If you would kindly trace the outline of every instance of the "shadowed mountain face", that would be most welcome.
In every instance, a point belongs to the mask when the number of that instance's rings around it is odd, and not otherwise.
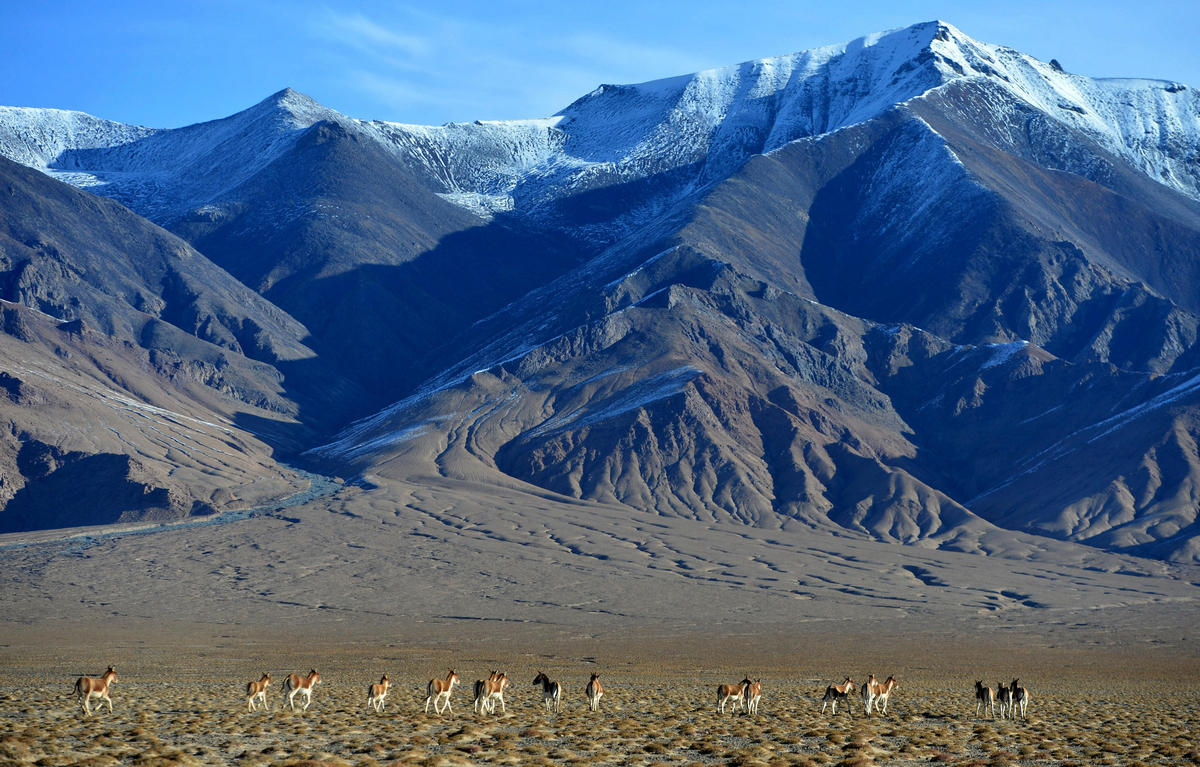
[[[171,226],[240,280],[305,323],[312,334],[310,342],[323,358],[356,380],[378,405],[387,403],[430,373],[428,356],[448,337],[574,264],[579,257],[567,238],[498,219],[487,221],[438,197],[426,182],[404,167],[404,162],[353,127],[323,120],[302,131],[293,145],[249,179]]]
[[[237,425],[240,419],[251,418],[279,437],[304,429],[295,416],[319,400],[285,388],[283,367],[320,364],[304,343],[305,329],[294,319],[223,272],[186,243],[114,202],[85,193],[0,157],[0,184],[5,202],[0,211],[0,410],[10,426],[0,441],[0,530],[8,531],[147,519],[173,519],[263,500],[299,487],[298,477],[276,465],[263,439]]]
[[[92,146],[41,151],[22,125],[51,120],[28,112],[0,114],[0,148],[68,181],[82,179],[178,234],[206,277],[182,277],[138,263],[125,270],[150,284],[127,285],[111,275],[65,290],[34,267],[9,268],[4,297],[67,320],[81,315],[103,332],[147,348],[147,312],[195,342],[224,348],[279,374],[278,406],[300,424],[267,433],[328,471],[518,487],[720,524],[816,532],[957,551],[1022,556],[1040,535],[1171,560],[1195,561],[1200,379],[1200,99],[1175,82],[1090,80],[933,23],[815,51],[636,86],[603,86],[550,119],[428,127],[352,121],[289,90],[226,120],[163,133],[94,127]],[[40,245],[37,232],[55,228],[27,206],[13,209],[19,246],[83,274],[83,248]],[[231,275],[242,283],[230,309],[212,309]],[[237,172],[194,172],[227,156],[238,160]],[[46,178],[46,199],[67,194]]]

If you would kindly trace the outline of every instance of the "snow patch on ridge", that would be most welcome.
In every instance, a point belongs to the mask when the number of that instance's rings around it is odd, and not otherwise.
[[[989,344],[984,347],[993,351],[991,357],[980,366],[981,370],[1004,365],[1020,352],[1030,345],[1030,342],[1026,340],[1019,340],[1014,342],[1006,343]]]
[[[609,401],[601,403],[599,409],[592,409],[589,404],[555,416],[527,433],[528,436],[538,436],[568,428],[578,429],[608,420],[624,413],[633,411],[652,403],[683,392],[688,384],[704,373],[699,368],[688,365],[640,381]]]
[[[15,162],[47,172],[60,156],[71,150],[101,149],[126,145],[157,133],[155,129],[129,125],[97,118],[82,112],[57,109],[10,107],[0,107],[0,154]],[[79,176],[85,178],[91,175],[82,171]]]

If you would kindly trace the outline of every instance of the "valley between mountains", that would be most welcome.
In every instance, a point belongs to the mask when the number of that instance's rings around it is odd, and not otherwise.
[[[156,130],[52,108],[0,107],[0,420],[0,537],[6,622],[70,627],[98,620],[386,627],[398,619],[429,632],[483,625],[570,626],[594,632],[655,624],[695,632],[712,623],[874,627],[894,620],[967,632],[987,627],[1088,643],[1104,629],[1135,643],[1178,642],[1194,621],[1200,578],[1200,97],[1192,86],[1169,81],[1092,79],[934,21],[819,49],[635,85],[602,85],[549,118],[423,126],[348,118],[288,88],[233,116],[176,129]],[[278,502],[312,488],[299,468],[332,478],[297,506]],[[145,534],[154,524],[212,521]]]

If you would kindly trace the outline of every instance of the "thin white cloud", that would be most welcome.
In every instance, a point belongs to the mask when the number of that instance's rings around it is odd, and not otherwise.
[[[415,85],[410,79],[390,76],[372,71],[356,70],[347,73],[344,82],[352,88],[371,97],[380,103],[401,113],[418,105],[454,110],[470,107],[474,102],[469,98],[463,98],[459,92],[440,87]]]
[[[431,54],[435,47],[429,39],[422,36],[394,30],[359,13],[348,14],[329,11],[314,22],[314,31],[318,36],[338,42],[374,56],[396,60],[397,56],[415,58],[422,58]]]
[[[626,83],[673,76],[702,69],[707,63],[695,54],[672,47],[626,41],[591,30],[567,35],[530,34],[521,18],[490,21],[398,6],[385,15],[323,11],[310,21],[311,32],[323,49],[337,82],[385,107],[385,115],[366,115],[409,122],[484,119],[513,119],[549,116],[602,83]]]

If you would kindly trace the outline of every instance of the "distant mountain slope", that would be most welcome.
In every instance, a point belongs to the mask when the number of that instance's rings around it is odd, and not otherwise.
[[[758,525],[802,524],[850,529],[882,539],[971,548],[974,504],[997,524],[1188,560],[1196,506],[1186,489],[1199,462],[1188,425],[1143,421],[1140,445],[1166,439],[1174,449],[1087,453],[1088,482],[1063,483],[1048,474],[1013,483],[1006,479],[1066,434],[1158,396],[1152,373],[1190,370],[1198,364],[1195,268],[1200,254],[1200,209],[1185,184],[1165,184],[1131,161],[1124,113],[1106,122],[1047,115],[1037,107],[1076,79],[1009,51],[964,44],[951,29],[931,43],[935,67],[995,68],[972,77],[950,76],[938,87],[868,119],[755,156],[645,229],[638,247],[620,241],[583,267],[485,322],[480,350],[430,383],[426,391],[352,428],[317,454],[348,459],[360,469],[432,460],[437,472],[473,476],[475,461],[566,495]],[[1080,90],[1079,98],[1098,110],[1121,87],[1159,104],[1177,104],[1186,88],[1138,81]],[[1107,479],[1132,473],[1140,466],[1169,485],[1152,493],[1122,493],[1101,512]],[[1059,525],[1044,504],[1054,496],[1053,507],[1089,522]],[[1115,376],[1113,388],[1072,388],[1099,375]],[[1168,132],[1163,147],[1185,146],[1195,136]],[[963,49],[955,59],[942,49],[951,41]]]
[[[303,323],[309,357],[257,351],[222,319],[214,330],[184,329],[275,366],[300,419],[335,435],[294,431],[313,463],[329,469],[415,482],[455,477],[731,525],[792,529],[959,551],[1024,556],[1033,533],[1173,560],[1196,560],[1197,406],[1193,392],[1200,352],[1200,96],[1182,83],[1144,80],[1093,80],[933,21],[839,45],[636,85],[603,85],[547,119],[420,126],[350,119],[287,89],[230,118],[172,131],[151,131],[48,110],[0,111],[0,152],[117,200],[175,232],[258,294],[244,306],[278,308]],[[131,292],[117,283],[102,295]]]

